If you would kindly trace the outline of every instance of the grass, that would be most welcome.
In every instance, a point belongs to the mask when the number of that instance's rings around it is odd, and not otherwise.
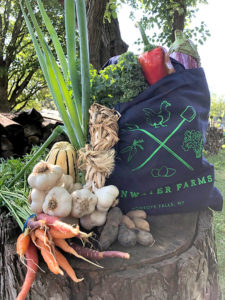
[[[216,241],[217,253],[219,268],[220,283],[222,291],[223,299],[225,299],[225,271],[224,273],[225,267],[225,206],[224,204],[222,212],[214,212],[214,225]],[[213,164],[214,164],[215,170],[215,186],[220,190],[225,200],[225,149],[222,149],[219,153],[219,154],[207,157],[208,161]]]

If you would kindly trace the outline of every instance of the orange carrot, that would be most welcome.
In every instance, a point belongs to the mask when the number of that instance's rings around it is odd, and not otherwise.
[[[96,264],[84,257],[80,255],[71,247],[70,246],[64,239],[53,239],[54,242],[56,246],[60,248],[64,251],[73,255],[76,257],[88,262],[89,263],[102,268],[100,265]]]
[[[41,240],[37,238],[36,242],[38,246],[41,251],[41,254],[43,258],[51,272],[53,272],[55,274],[59,274],[63,275],[64,274],[62,270],[60,269],[55,257],[54,257],[53,253],[51,253],[48,247],[50,247],[50,245],[45,245]]]
[[[27,271],[23,285],[21,290],[19,294],[16,299],[17,300],[24,300],[28,294],[31,286],[36,276],[37,271],[38,267],[38,257],[37,250],[31,240],[25,254],[27,262]]]
[[[22,233],[21,233],[17,239],[17,243],[16,245],[17,251],[16,249],[18,256],[19,254],[20,259],[23,259],[26,252],[28,248],[30,241],[30,237],[27,231],[26,231]]]
[[[35,230],[35,234],[36,238],[38,238],[46,245],[48,242],[49,244],[49,241],[45,230],[38,228]]]
[[[73,269],[66,258],[65,257],[64,255],[57,250],[55,250],[55,253],[56,259],[60,267],[64,269],[68,275],[73,281],[77,283],[83,280],[85,278],[79,279],[78,279]]]
[[[72,238],[76,236],[74,233],[68,232],[67,233],[56,230],[54,228],[50,228],[49,230],[49,234],[50,234],[52,238],[57,239],[63,239]]]

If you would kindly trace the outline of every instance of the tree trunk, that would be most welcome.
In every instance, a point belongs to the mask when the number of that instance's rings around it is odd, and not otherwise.
[[[98,71],[101,67],[110,57],[121,54],[127,51],[128,46],[126,44],[121,38],[118,20],[112,18],[110,24],[106,19],[104,23],[103,21],[104,13],[106,8],[106,4],[110,1],[108,0],[88,0],[86,6],[87,10],[88,28],[89,39],[90,59],[91,63]]]
[[[183,12],[181,13],[176,10],[175,10],[173,18],[172,38],[172,42],[174,42],[175,38],[175,30],[178,30],[176,29],[183,31],[184,29],[184,23],[186,15],[187,10],[186,7],[186,0],[178,0],[174,2],[178,2],[181,7],[183,8]]]
[[[151,247],[137,246],[127,249],[115,243],[111,249],[129,252],[131,256],[130,260],[112,259],[106,259],[100,263],[105,269],[100,269],[83,261],[69,257],[70,262],[77,274],[78,278],[84,277],[84,281],[78,284],[73,283],[67,276],[54,275],[49,272],[44,264],[40,260],[40,266],[46,273],[38,271],[37,277],[27,300],[43,300],[47,299],[62,300],[142,300],[146,299],[153,300],[221,300],[221,294],[218,279],[218,268],[216,256],[215,241],[212,223],[212,212],[208,210],[198,212],[149,217],[152,233],[155,239],[155,244]],[[15,241],[19,231],[14,222],[6,216],[4,211],[0,216],[0,280],[1,284],[0,299],[9,300],[15,299],[24,278],[25,268],[19,261],[15,253]]]
[[[0,113],[3,112],[8,113],[6,112],[10,112],[10,104],[8,100],[8,75],[7,70],[5,66],[5,62],[1,62],[0,69]]]

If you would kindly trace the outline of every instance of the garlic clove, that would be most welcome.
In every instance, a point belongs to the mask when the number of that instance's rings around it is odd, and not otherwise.
[[[77,182],[78,183],[74,183],[72,189],[71,188],[71,193],[75,192],[74,191],[83,189],[83,185],[81,183]]]
[[[29,185],[33,188],[34,188],[45,191],[50,189],[55,186],[61,177],[63,173],[62,168],[56,165],[48,164],[47,162],[41,161],[34,167],[33,172],[29,175],[28,180]]]
[[[42,191],[34,188],[34,190],[33,188],[30,195],[31,199],[31,203],[30,206],[32,211],[36,214],[42,213],[42,206],[44,202],[47,192]]]
[[[64,188],[70,193],[72,193],[73,189],[73,177],[71,175],[67,175],[63,174],[62,175],[58,182],[58,186],[60,186]]]
[[[57,186],[51,189],[46,196],[42,208],[43,208],[43,212],[49,215],[53,216],[62,217],[66,217],[71,213],[72,205],[72,197],[68,192],[67,190],[62,187]]]
[[[109,209],[114,203],[119,194],[119,191],[117,187],[113,185],[107,185],[109,186],[105,186],[99,189],[95,189],[94,192],[98,199],[97,205],[97,209],[100,211],[105,212],[103,211],[108,211]]]
[[[105,212],[101,212],[97,210],[94,211],[94,212],[88,215],[86,215],[80,218],[80,223],[86,230],[90,230],[95,227],[104,225],[106,221],[107,211]]]
[[[71,194],[72,198],[72,208],[71,215],[76,218],[80,218],[85,215],[87,215],[93,212],[95,209],[97,202],[97,196],[92,193],[87,189],[80,189],[82,190],[77,190],[75,191]]]

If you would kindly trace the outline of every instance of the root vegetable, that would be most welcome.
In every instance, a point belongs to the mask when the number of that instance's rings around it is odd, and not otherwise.
[[[41,161],[34,167],[33,172],[29,175],[28,180],[29,185],[33,188],[44,191],[50,190],[51,188],[55,186],[61,177],[63,173],[61,167],[47,163],[48,162]]]
[[[144,246],[148,246],[153,244],[154,243],[154,239],[151,233],[146,231],[140,230],[139,230],[136,236],[137,238],[137,242],[142,245]]]
[[[132,222],[132,218],[131,220],[127,215],[123,215],[122,217],[122,221],[121,222],[126,225],[128,229],[135,229],[135,225],[133,221]]]
[[[73,248],[63,239],[54,239],[54,242],[56,246],[60,248],[64,251],[73,255],[76,257],[86,261],[87,262],[94,265],[98,267],[102,267],[90,261],[84,257],[80,255],[76,252],[74,248]]]
[[[73,244],[71,245],[77,252],[78,253],[83,256],[90,259],[101,260],[105,258],[113,258],[115,257],[125,259],[129,259],[130,257],[129,253],[122,252],[118,251],[102,251],[102,252],[92,249],[84,247],[78,246],[80,245]]]
[[[135,217],[132,219],[135,225],[135,227],[141,230],[147,231],[150,232],[150,226],[148,222],[148,221],[145,220],[141,218]]]
[[[133,231],[127,228],[125,224],[120,224],[118,234],[118,241],[122,246],[127,247],[132,247],[136,245],[136,233]]]
[[[54,216],[62,217],[66,217],[71,213],[72,205],[72,198],[70,194],[64,188],[60,187],[53,187],[48,193],[45,198],[45,200],[42,207],[43,208],[43,212],[49,215]]]
[[[26,257],[27,271],[23,285],[21,290],[16,299],[17,300],[25,300],[28,294],[32,284],[33,283],[36,276],[37,271],[38,267],[38,256],[37,249],[33,243],[31,242],[30,242],[26,252],[25,255]]]
[[[40,250],[41,250],[41,254],[48,267],[50,271],[57,275],[58,274],[59,274],[63,275],[63,271],[59,268],[59,266],[58,262],[57,262],[55,257],[51,251],[50,250],[50,245],[45,245],[40,239],[36,239],[36,243]]]
[[[101,246],[102,250],[104,250],[108,249],[110,245],[111,245],[117,240],[119,224],[121,223],[122,217],[122,213],[120,209],[121,208],[115,207],[108,212],[106,220],[106,224],[105,224],[103,229],[101,233],[99,241]]]
[[[16,248],[17,253],[22,261],[24,260],[24,256],[29,246],[30,242],[30,237],[28,233],[26,232],[22,233],[21,233],[17,239]]]
[[[76,218],[80,218],[86,215],[88,215],[94,212],[96,204],[97,204],[97,196],[92,193],[87,189],[82,189],[80,190],[74,191],[72,194],[72,208],[71,215]]]
[[[36,221],[35,218],[29,218],[27,222],[27,226],[29,229],[44,228],[46,227],[46,222],[44,220],[40,220]]]
[[[74,236],[77,236],[79,233],[79,226],[76,226],[75,228],[70,225],[60,221],[58,217],[52,216],[50,216],[46,214],[42,213],[42,214],[37,215],[37,220],[42,220],[46,221],[46,225],[50,226],[52,228],[57,231],[61,232],[62,233],[67,233],[74,234]]]
[[[133,211],[129,211],[126,215],[132,219],[136,217],[139,218],[146,219],[147,217],[147,215],[145,211],[143,210],[131,210]]]
[[[68,275],[73,281],[77,283],[83,280],[85,278],[78,279],[73,269],[63,254],[61,253],[56,249],[55,250],[55,257],[57,261],[57,262],[61,268],[65,270]]]

